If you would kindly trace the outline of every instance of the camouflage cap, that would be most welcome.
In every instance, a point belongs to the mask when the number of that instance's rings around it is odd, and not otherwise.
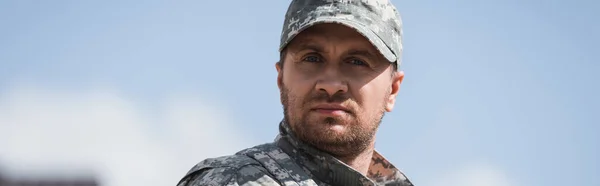
[[[396,62],[399,67],[401,61],[402,51],[402,25],[401,18],[393,4],[388,0],[292,0],[286,13],[281,36],[279,51],[281,52],[290,41],[300,32],[313,25],[320,23],[336,23],[345,25],[355,29],[369,40],[379,51],[385,58],[391,62]]]

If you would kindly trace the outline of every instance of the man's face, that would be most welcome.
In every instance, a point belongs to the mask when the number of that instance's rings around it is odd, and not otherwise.
[[[276,65],[278,72],[278,83],[281,93],[281,100],[284,107],[285,118],[298,138],[322,150],[338,156],[348,156],[360,152],[374,143],[374,135],[383,116],[384,112],[392,110],[399,87],[403,77],[403,73],[394,71],[392,64],[388,62],[366,38],[351,28],[337,24],[318,24],[302,32],[287,46],[282,68],[281,64]]]

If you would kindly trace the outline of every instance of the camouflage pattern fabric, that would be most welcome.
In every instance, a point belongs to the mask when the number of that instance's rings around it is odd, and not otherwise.
[[[334,157],[318,150],[296,139],[286,122],[280,122],[280,133],[273,142],[255,146],[238,152],[233,155],[207,159],[194,166],[179,182],[178,186],[186,186],[225,185],[229,186],[248,185],[274,185],[297,186],[333,185],[338,186],[372,186],[377,185],[400,186],[414,186],[405,175],[376,151],[374,152],[367,176],[363,175]]]

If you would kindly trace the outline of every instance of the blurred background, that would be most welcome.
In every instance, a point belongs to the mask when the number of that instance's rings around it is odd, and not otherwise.
[[[205,158],[230,154],[247,147],[272,141],[277,133],[277,126],[282,117],[274,65],[278,58],[279,35],[289,0],[281,1],[69,1],[2,0],[0,4],[0,185],[53,185],[150,186],[174,185],[193,165]],[[392,0],[402,15],[404,26],[404,60],[401,68],[406,73],[395,110],[387,114],[378,134],[376,148],[402,170],[417,186],[600,186],[600,98],[599,78],[600,62],[600,2],[589,0],[504,0],[408,1]]]

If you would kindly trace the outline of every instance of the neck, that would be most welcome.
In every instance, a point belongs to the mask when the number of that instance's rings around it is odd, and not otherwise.
[[[374,150],[374,143],[371,143],[366,149],[359,153],[353,155],[347,156],[336,156],[336,158],[353,168],[359,172],[364,175],[367,175],[368,171],[370,167]]]

